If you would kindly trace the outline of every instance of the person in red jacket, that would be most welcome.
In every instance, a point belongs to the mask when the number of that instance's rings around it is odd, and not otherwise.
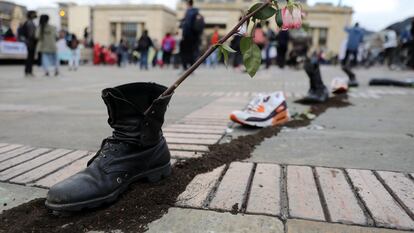
[[[217,58],[218,54],[218,52],[216,49],[208,58],[206,62],[208,67],[212,67],[214,68],[217,64],[219,62]],[[212,46],[218,43],[220,38],[218,31],[220,29],[217,27],[215,27],[214,33],[212,35],[210,41],[210,46]]]
[[[171,61],[172,52],[174,51],[176,44],[175,38],[171,36],[171,33],[167,33],[163,39],[162,41],[163,61],[163,65],[164,63],[167,67],[170,65]]]

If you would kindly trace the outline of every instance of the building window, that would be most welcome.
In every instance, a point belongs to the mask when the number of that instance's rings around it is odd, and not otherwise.
[[[318,43],[320,47],[325,46],[327,45],[328,29],[326,28],[320,28],[319,31],[319,38]]]
[[[133,46],[135,43],[137,39],[137,23],[122,23],[121,26],[121,37],[127,41],[130,46]]]

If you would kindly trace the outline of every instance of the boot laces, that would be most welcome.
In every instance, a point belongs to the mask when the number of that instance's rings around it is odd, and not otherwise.
[[[94,157],[89,160],[88,165],[89,166],[93,161],[98,160],[101,158],[106,158],[106,154],[104,152],[110,151],[111,152],[117,152],[118,150],[118,145],[124,143],[120,140],[112,137],[108,137],[102,141],[100,149],[97,152]]]
[[[247,107],[247,111],[252,112],[258,112],[258,111],[261,106],[262,101],[263,103],[264,96],[261,94],[257,95],[252,101],[251,100]]]

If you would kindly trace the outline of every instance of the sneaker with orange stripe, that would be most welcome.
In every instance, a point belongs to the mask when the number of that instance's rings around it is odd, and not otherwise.
[[[230,114],[230,119],[234,122],[244,125],[259,127],[265,127],[283,124],[288,121],[290,117],[289,113],[283,92],[275,92],[268,95],[260,94],[253,99],[249,104],[246,110],[242,111],[235,111]]]

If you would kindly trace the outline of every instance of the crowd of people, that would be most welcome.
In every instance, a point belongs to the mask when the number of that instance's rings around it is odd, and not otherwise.
[[[38,23],[34,22],[38,17],[36,11],[28,11],[26,17],[26,21],[18,27],[16,34],[9,28],[5,33],[1,33],[0,39],[9,42],[19,42],[24,43],[27,49],[27,56],[25,62],[25,66],[24,73],[26,77],[34,77],[33,68],[34,65],[40,65],[44,71],[44,75],[48,76],[52,73],[57,77],[59,74],[59,68],[61,63],[67,63],[70,71],[75,71],[78,69],[80,62],[81,48],[85,46],[77,37],[75,34],[62,30],[58,31],[57,28],[49,23],[49,16],[45,14],[40,15]],[[85,35],[89,32],[85,29]]]
[[[41,62],[45,75],[49,75],[53,71],[55,75],[59,75],[59,64],[63,61],[68,63],[70,70],[77,70],[79,66],[82,47],[94,46],[94,64],[116,64],[120,67],[124,67],[128,64],[137,64],[141,70],[147,70],[151,67],[170,67],[188,69],[205,50],[218,43],[222,37],[219,26],[212,28],[211,34],[206,33],[204,19],[198,9],[193,6],[193,0],[188,0],[186,13],[177,30],[165,34],[162,40],[158,41],[150,37],[149,30],[144,30],[138,39],[133,43],[130,38],[123,38],[116,44],[112,44],[107,47],[97,44],[85,44],[89,36],[86,28],[83,40],[78,39],[75,34],[64,31],[57,32],[57,28],[49,24],[49,17],[41,14],[38,26],[33,22],[37,18],[36,11],[28,11],[27,16],[27,21],[19,27],[17,35],[14,35],[11,29],[1,33],[0,40],[11,41],[20,41],[25,43],[27,48],[27,56],[25,68],[25,76],[33,76],[33,66],[36,56]],[[317,51],[313,51],[312,58],[318,60],[319,64],[335,64],[340,63],[343,69],[352,80],[354,75],[350,68],[359,65],[369,67],[376,64],[385,64],[392,69],[399,68],[414,68],[414,20],[411,27],[402,32],[387,30],[369,35],[358,25],[344,30],[350,35],[343,44],[340,54],[333,56],[328,56],[326,51],[322,48]],[[262,51],[263,62],[266,69],[276,64],[280,69],[288,66],[300,69],[304,67],[305,61],[312,43],[312,37],[307,33],[303,36],[292,35],[286,30],[279,30],[267,21],[256,26],[253,33],[255,42]],[[247,32],[246,24],[239,28],[239,32],[233,36],[229,43],[230,47],[237,52],[230,54],[231,65],[236,69],[242,70],[242,55],[240,49],[240,40]],[[210,68],[217,67],[224,59],[215,50],[204,63]]]

